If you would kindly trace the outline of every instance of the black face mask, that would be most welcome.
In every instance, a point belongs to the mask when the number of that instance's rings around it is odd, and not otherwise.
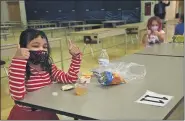
[[[30,56],[28,60],[28,62],[32,62],[31,63],[36,65],[45,63],[48,59],[49,56],[47,51],[39,51],[41,50],[37,51],[34,51],[30,50],[29,53],[30,51]]]

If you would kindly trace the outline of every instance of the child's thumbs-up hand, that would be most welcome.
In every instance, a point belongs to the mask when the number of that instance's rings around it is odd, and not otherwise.
[[[27,59],[31,56],[30,55],[29,49],[25,48],[20,48],[20,45],[18,44],[16,53],[14,57],[15,58],[23,59]]]
[[[75,56],[79,54],[80,53],[80,49],[70,40],[68,40],[69,53],[73,56]]]

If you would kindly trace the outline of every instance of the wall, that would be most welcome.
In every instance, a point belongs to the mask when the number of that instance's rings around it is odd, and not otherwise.
[[[48,1],[30,1],[26,0],[25,3],[26,3],[26,7],[27,19],[30,20],[36,20],[40,19],[51,20],[58,20],[56,19],[63,20],[76,20],[95,19],[112,19],[110,20],[119,19],[127,19],[131,22],[136,22],[140,21],[140,1],[127,1],[123,0],[111,1],[104,0],[94,1]]]
[[[148,21],[149,18],[153,16],[154,16],[154,7],[157,2],[158,1],[151,1],[147,0],[147,1],[142,0],[141,3],[141,21],[144,22]],[[146,16],[144,15],[145,9],[145,3],[147,2],[151,2],[151,15],[150,16]]]
[[[9,17],[8,8],[6,1],[1,1],[1,22],[4,22],[9,21]]]
[[[145,0],[141,1],[141,21],[147,22],[146,21],[152,16],[154,16],[154,12],[153,12],[155,4],[159,2],[157,1],[143,1]],[[166,7],[166,20],[170,20],[175,18],[176,10],[176,8],[177,4],[176,6],[177,1],[171,1],[170,6]],[[144,7],[145,3],[146,2],[151,2],[152,3],[151,12],[152,12],[151,16],[146,16],[144,15],[145,5]],[[165,1],[165,2],[169,2],[167,1],[169,0]]]
[[[170,6],[166,7],[166,20],[170,20],[175,19],[176,9],[176,1],[170,1]]]
[[[184,14],[184,1],[179,1],[179,7],[178,11],[180,14]]]
[[[22,0],[20,2],[19,0],[20,13],[21,18],[21,22],[24,28],[25,27],[26,29],[27,25],[27,19],[26,15],[25,2],[26,1]]]

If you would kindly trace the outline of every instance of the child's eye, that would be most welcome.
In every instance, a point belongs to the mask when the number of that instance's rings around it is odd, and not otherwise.
[[[45,45],[44,44],[43,48],[47,48],[49,46]]]
[[[36,48],[40,47],[37,45],[32,45],[32,47]]]

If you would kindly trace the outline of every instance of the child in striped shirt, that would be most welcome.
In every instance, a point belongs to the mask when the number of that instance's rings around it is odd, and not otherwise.
[[[75,83],[78,78],[77,74],[78,74],[80,68],[81,60],[81,56],[79,48],[74,45],[70,40],[69,43],[69,52],[72,56],[72,60],[68,72],[66,73],[61,70],[57,69],[57,68],[52,62],[52,60],[50,56],[50,48],[49,43],[47,37],[44,32],[38,30],[32,29],[27,29],[21,33],[19,43],[20,47],[18,47],[17,51],[14,57],[13,58],[9,68],[9,88],[11,96],[13,100],[22,100],[26,94],[33,91],[38,90],[52,83],[52,81],[55,81],[63,83]],[[33,108],[15,104],[10,113],[8,120],[59,120],[59,119],[55,113],[50,112],[42,110],[33,109]]]

